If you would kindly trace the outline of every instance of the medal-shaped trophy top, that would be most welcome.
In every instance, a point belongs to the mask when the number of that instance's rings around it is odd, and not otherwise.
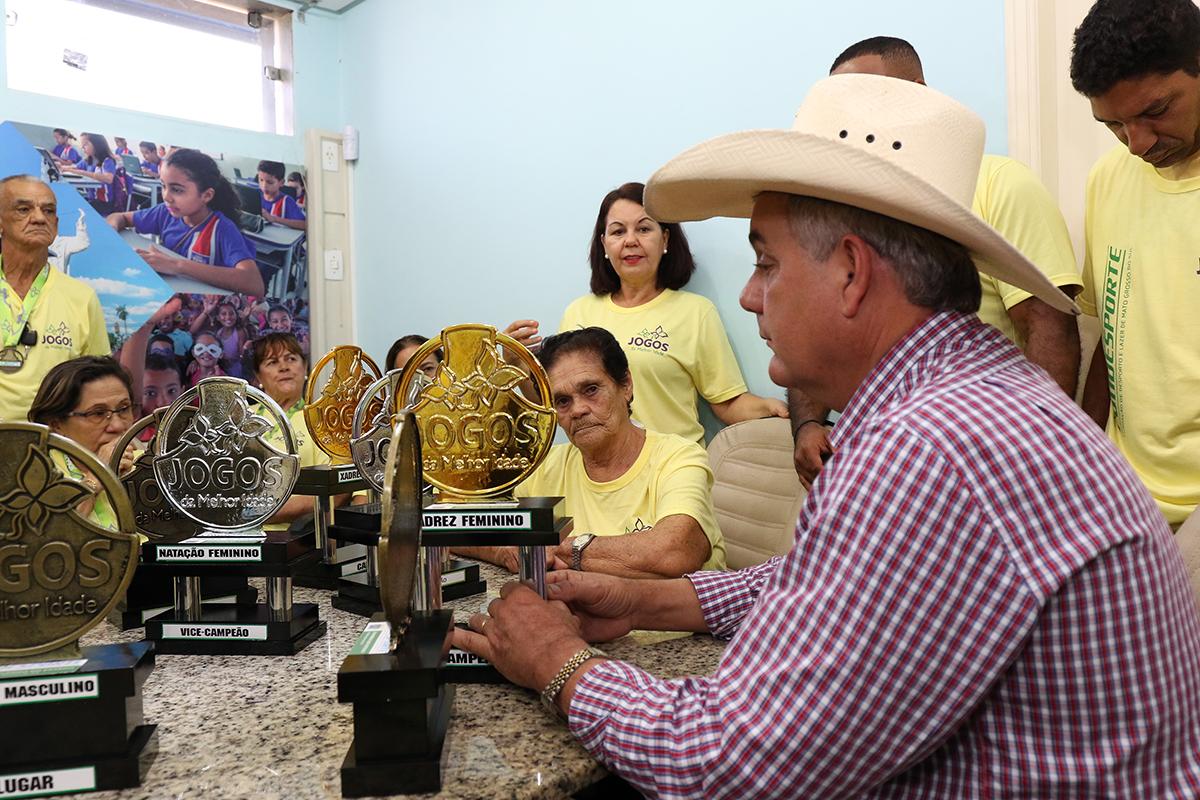
[[[169,544],[182,541],[195,535],[195,523],[181,514],[169,503],[159,487],[154,473],[153,436],[144,448],[141,444],[144,432],[151,429],[155,435],[168,408],[161,407],[133,423],[117,441],[108,465],[118,478],[125,489],[133,509],[136,531],[152,542]],[[133,450],[133,466],[125,472],[120,471],[123,456]]]
[[[78,654],[78,638],[104,619],[124,594],[138,563],[138,543],[129,499],[113,474],[91,453],[73,441],[50,432],[46,426],[29,423],[0,423],[0,571],[0,661],[72,657]],[[70,472],[87,470],[99,480],[102,492],[112,511],[111,518],[103,518],[95,511],[85,517],[77,507],[93,493],[86,485],[67,476]]]
[[[408,396],[402,401],[396,400],[403,370],[390,370],[369,386],[360,399],[354,413],[351,441],[351,454],[353,462],[364,480],[375,492],[382,493],[387,456],[393,431],[393,410],[401,404],[400,413],[410,408],[416,402],[418,394],[431,381],[422,373],[418,372],[410,386]]]
[[[417,583],[422,520],[421,442],[416,420],[411,411],[398,415],[391,437],[385,472],[387,479],[384,486],[382,501],[382,524],[378,548],[380,593],[381,605],[392,630],[393,642],[407,629],[414,608],[414,593]]]
[[[535,357],[519,342],[487,325],[469,324],[448,327],[437,337],[428,341],[411,357],[402,374],[397,397],[407,397],[419,373],[419,365],[428,353],[442,347],[444,358],[430,384],[419,391],[412,407],[421,434],[423,478],[440,490],[442,502],[486,502],[511,498],[511,491],[544,460],[553,441],[557,416],[548,404],[551,396],[547,373]],[[536,397],[525,396],[527,386]]]
[[[162,493],[176,510],[205,530],[217,532],[254,531],[278,511],[289,498],[300,469],[294,433],[283,410],[269,396],[238,378],[208,377],[179,396],[164,415],[155,437],[153,470]],[[277,447],[268,437],[281,443]]]
[[[351,458],[351,444],[353,416],[360,399],[371,385],[381,377],[381,371],[374,361],[357,346],[343,345],[334,348],[320,359],[310,373],[305,392],[304,420],[308,429],[318,447],[332,458],[335,463],[348,463]],[[332,368],[328,377],[322,382],[322,374],[330,363]]]

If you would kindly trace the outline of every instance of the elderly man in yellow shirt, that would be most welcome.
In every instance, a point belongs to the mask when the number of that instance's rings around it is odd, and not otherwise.
[[[58,232],[57,200],[51,188],[35,176],[17,175],[0,180],[0,420],[24,421],[42,380],[54,366],[83,355],[109,355],[110,348],[99,299],[91,287],[51,266],[48,251]]]
[[[518,496],[565,496],[567,514],[574,518],[576,534],[551,551],[552,566],[632,577],[677,577],[699,569],[725,569],[725,547],[712,505],[711,490],[713,478],[705,451],[697,443],[672,434],[663,434],[636,426],[630,418],[634,387],[627,357],[614,336],[602,328],[590,327],[561,333],[546,339],[538,356],[548,372],[559,425],[570,441],[553,447],[545,462],[514,492]],[[456,548],[459,553],[492,561],[516,572],[517,564],[515,547]]]

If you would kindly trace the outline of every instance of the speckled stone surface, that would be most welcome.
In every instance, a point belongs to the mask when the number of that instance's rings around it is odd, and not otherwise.
[[[368,620],[331,608],[326,591],[295,589],[295,602],[317,602],[329,632],[296,656],[269,657],[159,655],[144,688],[145,721],[157,724],[156,755],[142,786],[118,792],[92,793],[87,798],[253,798],[271,800],[341,797],[339,769],[352,740],[352,707],[336,703],[336,671]],[[548,717],[534,693],[511,686],[459,685],[451,716],[441,798],[549,798],[569,796],[607,774],[572,738],[565,726]],[[629,638],[604,646],[607,651],[666,677],[709,673],[718,661],[723,644],[705,635],[650,643]],[[142,630],[120,632],[105,622],[83,639],[85,644],[141,640]],[[487,599],[480,595],[448,604],[461,621],[486,606]],[[486,565],[483,570],[493,592],[510,576]]]

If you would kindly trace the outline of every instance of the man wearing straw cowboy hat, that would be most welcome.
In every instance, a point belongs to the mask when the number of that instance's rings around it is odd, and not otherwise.
[[[1031,263],[969,210],[984,141],[982,121],[959,103],[917,83],[876,76],[844,74],[817,83],[799,110],[792,131],[745,131],[700,144],[661,167],[646,186],[647,211],[662,221],[748,215],[756,266],[741,296],[773,351],[770,377],[843,412],[832,434],[836,449],[807,496],[790,554],[735,573],[700,572],[672,581],[638,581],[571,571],[549,575],[550,602],[512,583],[455,641],[488,659],[514,682],[541,691],[588,751],[647,795],[746,797],[1200,797],[1200,618],[1169,530],[1148,493],[1099,428],[1006,338],[973,315],[980,293],[972,252],[1003,281],[1024,288],[1064,312],[1074,307]],[[585,641],[609,641],[634,628],[689,629],[731,639],[713,675],[665,681],[585,647]]]

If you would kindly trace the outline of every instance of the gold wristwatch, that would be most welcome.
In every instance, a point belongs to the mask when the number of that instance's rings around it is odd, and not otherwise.
[[[541,693],[541,700],[546,709],[557,718],[566,721],[566,716],[559,707],[558,700],[563,689],[573,674],[587,661],[593,658],[608,658],[607,654],[597,648],[589,646],[577,652],[567,661]]]

